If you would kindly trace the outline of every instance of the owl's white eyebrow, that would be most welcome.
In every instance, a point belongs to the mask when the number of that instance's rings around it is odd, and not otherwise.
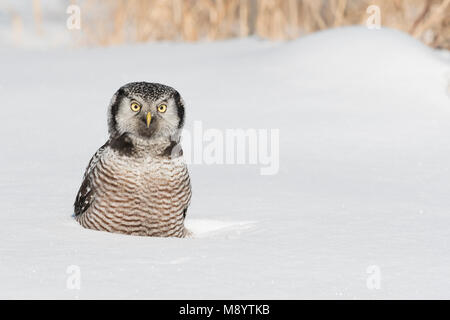
[[[160,99],[155,101],[157,105],[161,104],[162,103],[168,103],[168,100],[171,98],[169,97],[164,97]]]

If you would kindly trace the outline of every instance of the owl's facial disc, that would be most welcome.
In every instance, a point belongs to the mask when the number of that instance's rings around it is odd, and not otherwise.
[[[164,85],[152,83],[141,82],[128,84],[119,89],[114,96],[110,105],[109,122],[109,129],[111,137],[119,137],[125,134],[145,140],[170,140],[182,128],[184,121],[184,103],[179,94],[175,89]]]
[[[118,130],[120,134],[126,133],[142,139],[169,139],[172,134],[178,129],[179,119],[175,103],[171,97],[162,97],[156,101],[149,100],[138,96],[124,97],[116,117]]]

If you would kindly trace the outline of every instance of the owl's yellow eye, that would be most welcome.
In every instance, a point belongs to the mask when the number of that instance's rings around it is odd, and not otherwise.
[[[166,112],[167,108],[167,105],[163,104],[162,104],[158,106],[158,110],[161,114],[162,113]]]
[[[138,103],[134,102],[132,103],[131,103],[130,107],[133,112],[138,112],[140,111],[141,107]]]

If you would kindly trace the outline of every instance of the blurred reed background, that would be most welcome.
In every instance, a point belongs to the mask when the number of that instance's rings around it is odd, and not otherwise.
[[[253,35],[261,38],[275,40],[289,40],[313,32],[335,27],[358,24],[365,25],[369,15],[366,11],[369,5],[378,5],[381,11],[381,25],[401,30],[409,33],[432,47],[450,49],[450,0],[117,0],[113,1],[97,0],[70,0],[81,7],[82,23],[81,35],[78,39],[82,45],[98,45],[105,46],[131,42],[141,42],[167,40],[178,41],[197,41],[202,40],[211,41],[236,37],[245,37]],[[45,5],[45,1],[33,0],[34,16],[36,20],[42,19],[40,5]]]

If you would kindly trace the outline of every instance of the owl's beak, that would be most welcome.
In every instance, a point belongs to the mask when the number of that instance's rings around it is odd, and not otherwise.
[[[150,126],[151,121],[152,117],[150,112],[148,112],[146,118],[147,128],[151,127]]]

